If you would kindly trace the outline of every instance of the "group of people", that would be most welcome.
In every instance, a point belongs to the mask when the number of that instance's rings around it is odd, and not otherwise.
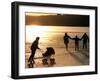
[[[73,38],[72,38],[66,33],[65,33],[64,37],[63,40],[64,38],[64,43],[66,47],[66,50],[68,50],[69,39],[71,39],[75,41],[75,50],[79,50],[79,41],[82,40],[83,40],[83,49],[87,49],[88,44],[89,40],[89,38],[87,34],[85,32],[81,38],[80,39],[77,35]]]
[[[84,34],[80,39],[77,35],[73,38],[71,38],[66,32],[63,38],[64,42],[64,43],[66,47],[66,50],[68,50],[69,39],[76,41],[75,42],[75,50],[79,50],[79,41],[82,40],[83,40],[83,49],[87,49],[87,43],[89,40],[89,38],[87,34],[85,32]],[[33,42],[31,46],[31,54],[28,60],[29,64],[29,67],[33,67],[34,62],[35,63],[34,59],[35,53],[37,49],[41,49],[38,47],[40,37],[36,37],[36,38]],[[43,64],[48,64],[47,61],[49,59],[46,59],[47,56],[51,57],[52,54],[55,54],[55,52],[53,48],[51,47],[47,47],[47,51],[41,55],[45,58],[42,60]],[[54,59],[50,58],[50,62],[53,63],[54,63],[55,59],[53,58]]]

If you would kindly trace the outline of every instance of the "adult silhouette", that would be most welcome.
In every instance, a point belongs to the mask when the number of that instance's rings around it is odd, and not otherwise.
[[[81,39],[83,40],[83,49],[87,49],[87,43],[89,42],[89,38],[87,34],[85,32]]]
[[[33,58],[34,58],[36,50],[37,49],[41,49],[38,47],[39,41],[40,38],[38,37],[36,37],[35,42],[34,40],[31,46],[31,54],[28,60],[29,63],[30,61],[30,64],[35,63]]]
[[[66,47],[66,50],[68,50],[68,49],[69,37],[71,40],[71,38],[66,32],[63,38],[64,42],[64,43]]]

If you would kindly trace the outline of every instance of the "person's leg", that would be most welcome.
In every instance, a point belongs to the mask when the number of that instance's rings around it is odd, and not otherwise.
[[[77,50],[79,50],[79,42],[77,45]]]
[[[68,42],[66,45],[66,50],[68,50]]]
[[[31,54],[28,60],[29,63],[32,57],[32,54]]]
[[[33,60],[35,55],[35,50],[32,50],[32,54]]]
[[[77,45],[75,43],[75,50],[76,52]]]
[[[84,41],[83,43],[83,50],[84,48]]]
[[[33,67],[33,62],[31,58],[30,65],[32,69]]]
[[[87,49],[87,44],[88,43],[84,42],[84,49]]]
[[[78,43],[76,43],[76,50],[78,50],[79,46],[78,48]]]
[[[33,50],[30,58],[30,60],[32,63],[33,65],[35,63],[34,58],[35,52]]]
[[[67,49],[67,45],[66,42],[64,42],[65,46],[66,50]]]
[[[87,41],[86,43],[86,50],[87,48]]]

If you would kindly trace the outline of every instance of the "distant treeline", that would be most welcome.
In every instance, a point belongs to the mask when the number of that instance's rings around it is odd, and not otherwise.
[[[37,25],[50,26],[86,26],[87,27],[88,26],[89,28],[89,15],[47,15],[43,16],[45,15],[41,16],[32,16],[26,15],[25,18],[25,24],[28,25]]]

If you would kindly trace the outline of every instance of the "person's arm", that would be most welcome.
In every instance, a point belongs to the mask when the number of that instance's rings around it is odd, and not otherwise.
[[[37,44],[37,49],[40,49],[38,45]]]
[[[72,39],[69,35],[68,38]]]
[[[40,49],[38,45],[37,48],[38,49]]]
[[[84,37],[84,34],[81,38],[81,41]]]
[[[70,38],[73,40],[75,40],[75,38]]]

